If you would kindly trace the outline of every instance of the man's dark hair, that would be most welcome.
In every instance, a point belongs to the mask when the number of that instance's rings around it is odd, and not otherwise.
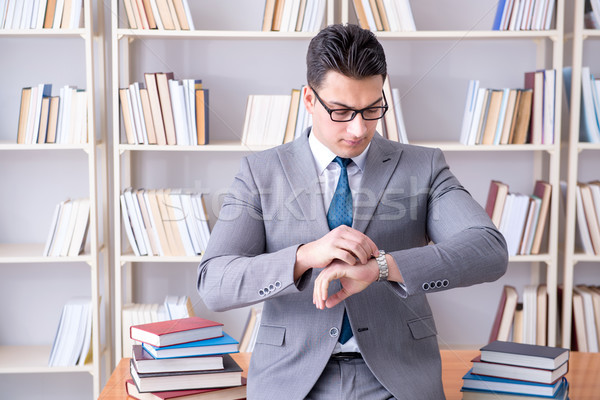
[[[387,73],[387,67],[385,55],[383,48],[373,33],[356,25],[350,24],[345,25],[335,24],[327,27],[320,31],[310,42],[307,54],[307,81],[310,86],[316,89],[320,88],[327,72],[334,71],[352,79],[361,79],[376,75],[382,75],[384,80]]]

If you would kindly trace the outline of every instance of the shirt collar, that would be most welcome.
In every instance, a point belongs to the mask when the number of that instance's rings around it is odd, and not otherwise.
[[[310,148],[317,165],[318,173],[320,176],[337,155],[317,139],[315,135],[310,134],[308,139]],[[371,144],[370,142],[363,152],[357,156],[352,158],[353,162],[357,165],[361,172],[364,173],[364,166],[365,168],[367,154]]]

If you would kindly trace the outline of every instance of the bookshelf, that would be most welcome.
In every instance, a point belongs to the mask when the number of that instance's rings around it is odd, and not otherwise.
[[[562,309],[562,347],[571,348],[573,333],[572,329],[573,313],[573,288],[575,283],[576,265],[588,263],[597,267],[600,260],[600,256],[583,253],[576,245],[577,230],[576,203],[576,193],[577,183],[597,178],[597,157],[600,150],[600,145],[592,143],[579,142],[580,125],[582,67],[589,66],[593,72],[597,72],[598,60],[589,46],[600,43],[600,30],[586,29],[584,25],[584,0],[575,0],[574,5],[574,18],[572,42],[572,67],[571,88],[569,109],[568,160],[566,185],[567,183],[565,210],[565,238]]]
[[[140,279],[149,279],[154,288],[151,274],[167,276],[169,267],[174,275],[195,267],[202,257],[180,257],[134,256],[128,247],[122,225],[119,195],[125,187],[152,189],[177,186],[157,170],[143,171],[155,161],[166,168],[176,182],[215,181],[206,177],[207,172],[192,173],[187,170],[189,165],[219,168],[219,188],[228,188],[242,155],[267,148],[242,146],[240,140],[243,124],[245,98],[250,94],[288,94],[291,87],[299,87],[305,81],[304,58],[307,45],[314,34],[301,32],[264,32],[260,30],[264,1],[234,2],[228,5],[217,4],[216,0],[207,5],[190,1],[196,31],[176,31],[129,29],[121,0],[111,0],[112,11],[111,32],[112,55],[111,64],[113,83],[109,92],[112,97],[113,162],[111,203],[113,207],[115,296],[114,300],[116,360],[122,353],[120,316],[123,305],[132,300],[154,295],[139,285]],[[122,144],[118,89],[143,80],[143,72],[174,71],[176,79],[189,78],[201,79],[211,91],[211,127],[210,144],[203,146],[167,146]],[[455,135],[436,135],[428,120],[422,137],[411,132],[420,132],[418,122],[412,121],[409,131],[409,143],[442,148],[454,169],[455,163],[465,165],[489,157],[494,160],[494,166],[471,182],[461,180],[464,184],[485,187],[478,193],[483,202],[490,179],[498,178],[492,172],[508,162],[502,159],[515,157],[525,162],[529,176],[527,190],[532,190],[535,179],[546,179],[554,186],[548,227],[547,248],[543,254],[511,257],[511,270],[522,270],[525,265],[528,283],[547,283],[549,300],[548,341],[553,346],[557,340],[557,287],[560,148],[559,139],[552,145],[465,146],[459,143],[460,117],[453,117]],[[528,60],[517,64],[527,67],[512,67],[511,87],[522,87],[524,72],[542,68],[562,70],[564,30],[563,26],[565,1],[557,0],[554,29],[546,31],[491,31],[491,25],[457,27],[447,24],[438,30],[428,27],[420,31],[418,10],[416,10],[417,32],[376,32],[391,59],[390,49],[410,54],[411,49],[424,47],[422,53],[444,54],[445,49],[460,46],[475,46],[478,52],[484,46],[510,54],[513,47],[528,48]],[[352,0],[328,0],[325,22],[356,22]],[[453,114],[462,116],[466,89],[469,77],[454,77],[450,87],[460,89],[449,101],[454,102]],[[396,56],[390,72],[393,84],[410,84],[409,79],[419,80],[419,72],[399,69]],[[489,87],[505,85],[493,80],[493,74],[485,71]],[[419,7],[422,15],[424,8],[451,7],[430,2]],[[557,99],[562,97],[562,76],[557,75]],[[279,51],[298,55],[285,60],[276,59]],[[456,7],[479,4],[475,1],[463,0]],[[424,103],[421,96],[410,103],[419,108]],[[561,127],[560,106],[557,106],[556,127]],[[498,299],[494,297],[488,310],[495,310]],[[486,66],[471,66],[470,71],[484,70]],[[495,5],[487,4],[488,12],[495,13]],[[156,303],[166,293],[162,292],[152,300]],[[218,207],[209,217],[212,226]],[[560,137],[560,129],[555,127],[555,138]],[[274,69],[257,67],[271,64]],[[497,63],[494,67],[500,69],[505,65]],[[458,17],[456,10],[451,15]]]
[[[467,146],[458,142],[458,134],[455,142],[445,139],[439,140],[440,135],[426,133],[427,141],[411,137],[411,131],[409,126],[409,143],[426,146],[438,147],[444,151],[453,169],[455,165],[451,162],[453,158],[460,158],[459,163],[466,163],[465,159],[481,160],[482,153],[490,156],[490,163],[503,164],[502,158],[514,156],[530,158],[531,164],[532,186],[535,179],[546,179],[552,186],[552,200],[550,210],[546,251],[538,255],[519,255],[510,257],[509,269],[520,268],[520,264],[529,264],[531,284],[545,283],[547,285],[548,307],[547,343],[551,346],[557,345],[558,319],[557,297],[558,257],[560,158],[560,142],[562,83],[561,71],[563,66],[564,40],[564,17],[565,1],[557,0],[556,5],[553,29],[537,31],[491,31],[491,25],[482,27],[478,22],[466,28],[451,21],[445,21],[441,28],[426,26],[422,30],[419,17],[427,14],[415,2],[411,2],[417,30],[412,32],[376,32],[389,57],[390,49],[416,43],[431,43],[432,47],[446,45],[450,51],[460,46],[472,45],[477,50],[482,42],[491,49],[496,46],[499,52],[506,51],[504,45],[516,47],[533,43],[534,49],[529,55],[534,62],[533,68],[513,72],[521,77],[524,72],[552,68],[557,70],[556,93],[557,100],[554,127],[554,144],[546,145],[485,145]],[[341,2],[341,22],[358,23],[352,0]],[[392,84],[402,81],[403,72],[395,73],[392,68],[389,72]],[[476,178],[487,182],[495,177],[486,171]],[[502,83],[496,82],[492,78],[487,85],[491,87],[503,87]],[[482,14],[487,15],[496,9],[484,9],[485,5],[479,4]],[[458,177],[468,190],[471,183]],[[508,68],[511,62],[501,62],[502,68]],[[403,101],[403,113],[410,114],[406,109]],[[465,89],[468,80],[476,77],[472,76],[465,81]],[[510,178],[503,181],[510,185]],[[522,83],[510,87],[522,87]],[[462,2],[455,7],[463,6]],[[423,25],[432,25],[428,22]]]
[[[3,67],[7,73],[16,69],[17,73],[6,79],[2,102],[10,111],[0,126],[0,158],[11,171],[2,175],[13,196],[4,202],[6,209],[17,206],[10,215],[3,211],[0,245],[0,280],[10,281],[14,287],[25,284],[27,296],[35,305],[34,317],[25,323],[19,317],[18,321],[2,320],[5,327],[14,325],[19,331],[3,331],[8,342],[0,341],[0,374],[28,374],[85,373],[91,375],[92,386],[88,395],[97,398],[101,390],[102,380],[108,378],[111,350],[109,324],[104,305],[110,305],[108,251],[104,244],[108,243],[106,145],[103,137],[105,108],[103,102],[104,63],[102,38],[94,28],[94,20],[103,25],[103,8],[99,7],[95,13],[93,0],[83,0],[82,29],[0,29],[0,38],[5,56]],[[53,83],[55,96],[60,84],[76,84],[87,91],[87,144],[16,144],[18,111],[20,92],[12,89],[43,83]],[[90,297],[92,304],[92,360],[81,366],[65,367],[49,367],[48,361],[59,320],[55,318],[45,318],[40,315],[60,316],[60,308],[64,300],[81,295]],[[73,198],[79,195],[90,198],[90,216],[86,249],[77,256],[53,257],[42,256],[51,218],[44,211],[56,206],[55,199]],[[30,56],[47,45],[57,56],[47,64],[58,67],[54,70],[38,60],[31,62]],[[45,278],[38,276],[41,271],[45,271],[56,279],[68,282],[66,286],[53,284],[52,280],[43,283],[44,290],[37,293],[34,289]],[[31,309],[19,309],[18,314],[12,312],[6,315],[28,315]],[[22,301],[23,296],[10,289],[16,301]],[[71,281],[71,275],[84,278],[85,286],[78,280]],[[36,171],[23,167],[27,162],[35,164]],[[11,302],[11,308],[19,308],[18,303]],[[59,160],[64,167],[54,169]],[[11,394],[12,387],[3,388]],[[61,291],[65,286],[72,289]],[[29,345],[28,338],[34,338]]]

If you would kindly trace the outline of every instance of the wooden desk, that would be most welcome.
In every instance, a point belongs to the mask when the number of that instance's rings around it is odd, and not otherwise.
[[[570,391],[569,396],[571,400],[596,400],[600,398],[600,353],[585,353],[571,352],[567,377],[570,385]],[[462,377],[470,368],[472,359],[479,354],[479,350],[463,350],[455,351],[442,349],[441,354],[443,370],[442,376],[445,394],[448,400],[460,400],[462,396],[460,390],[462,386]],[[129,359],[125,358],[120,361],[100,395],[99,400],[124,400],[131,399],[126,395],[125,386],[125,381],[130,378],[129,371]],[[244,370],[243,376],[246,376],[250,358],[250,353],[238,353],[232,355],[236,361]]]

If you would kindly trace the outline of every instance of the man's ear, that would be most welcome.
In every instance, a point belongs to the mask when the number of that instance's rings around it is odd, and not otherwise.
[[[312,115],[313,113],[316,99],[313,91],[307,84],[303,89],[302,98],[305,106],[308,113]]]

